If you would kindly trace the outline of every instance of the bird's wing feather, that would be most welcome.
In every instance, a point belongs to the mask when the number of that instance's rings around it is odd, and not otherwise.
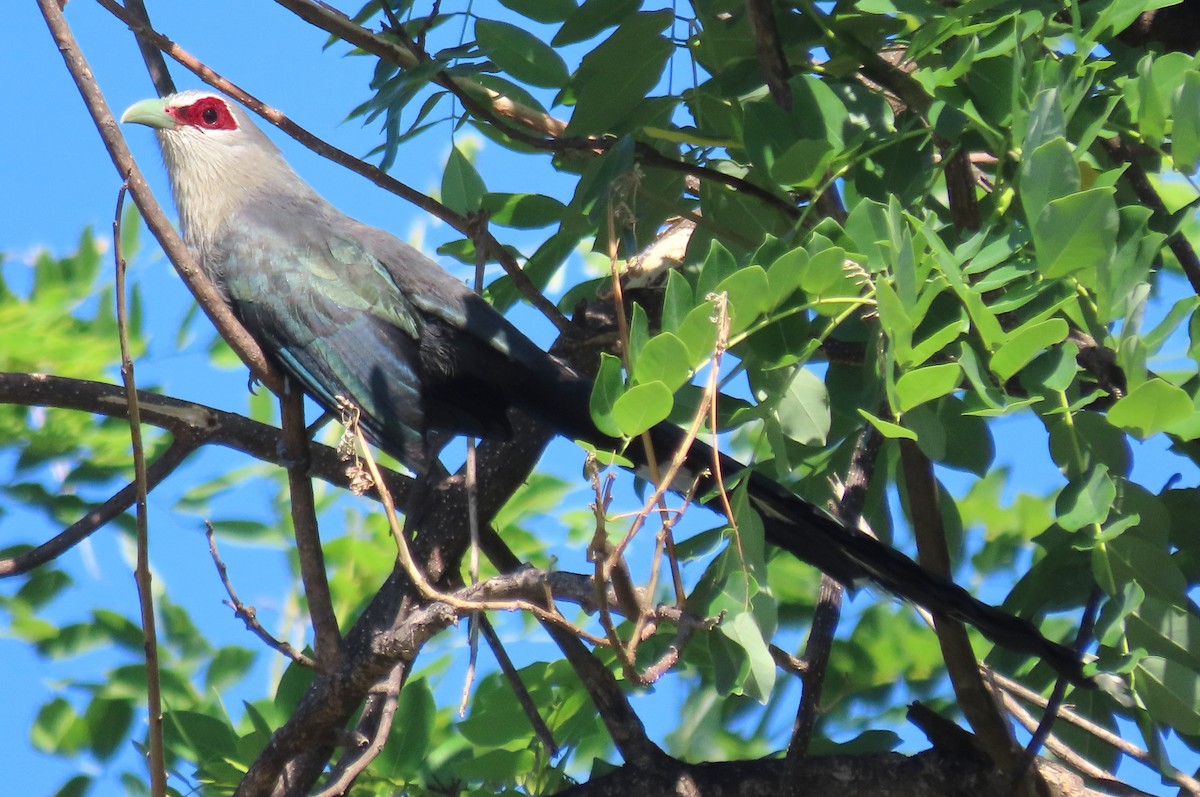
[[[276,217],[259,212],[241,217],[239,235],[228,235],[201,259],[219,275],[236,313],[252,334],[274,353],[282,366],[326,409],[336,411],[339,397],[350,399],[360,408],[365,429],[391,453],[420,468],[427,420],[419,367],[419,341],[425,321],[419,311],[410,304],[379,263],[350,238],[335,234],[325,225],[292,225],[305,228],[302,236],[285,236]]]

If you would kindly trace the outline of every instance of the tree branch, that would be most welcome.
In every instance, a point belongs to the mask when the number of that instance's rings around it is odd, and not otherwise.
[[[801,676],[804,687],[786,756],[788,762],[786,783],[794,785],[803,782],[797,775],[801,762],[807,755],[810,740],[820,708],[820,699],[841,609],[843,590],[841,583],[822,573],[818,604],[813,617],[803,659],[805,666]],[[849,528],[859,525],[871,478],[881,449],[882,437],[873,425],[867,424],[859,436],[847,474],[845,488],[838,503],[837,514]]]
[[[764,76],[764,80],[772,97],[781,108],[790,111],[792,106],[792,97],[788,81],[790,77],[790,68],[787,62],[778,33],[772,0],[745,0],[746,13],[754,36],[755,54]]]
[[[284,465],[281,431],[277,428],[251,420],[236,414],[162,395],[141,391],[137,394],[142,422],[171,432],[175,442],[147,469],[147,486],[151,490],[176,468],[194,450],[205,445],[223,446],[275,465]],[[42,406],[81,411],[109,417],[128,419],[129,410],[121,388],[111,384],[38,374],[0,372],[0,403],[31,406]],[[134,485],[129,485],[51,540],[32,550],[0,562],[0,577],[18,575],[57,557],[130,507],[135,499]],[[312,443],[310,474],[334,485],[349,489],[350,481],[343,462],[336,451],[327,446]],[[407,503],[412,480],[393,471],[382,473],[388,488],[401,504]]]
[[[993,697],[984,684],[965,628],[960,621],[935,613],[934,618],[937,637],[959,705],[977,736],[981,746],[1002,775],[999,779],[1008,783],[1013,778],[1020,778],[1025,770],[1023,752],[1016,746],[1010,730]],[[951,565],[939,505],[937,486],[930,463],[913,440],[900,440],[901,460],[912,525],[918,544],[918,562],[933,574],[950,579]],[[1028,795],[1044,791],[1044,785],[1035,777],[1033,783],[1026,781],[1019,792]]]
[[[296,650],[288,643],[278,640],[265,629],[257,618],[255,609],[247,606],[241,602],[228,574],[227,566],[219,554],[215,538],[215,530],[212,523],[206,521],[205,525],[210,554],[229,599],[226,603],[233,609],[235,616],[242,620],[247,629],[253,633],[267,645],[291,660],[310,669],[316,668],[316,662],[304,653]]]
[[[309,475],[309,444],[304,417],[304,397],[297,387],[289,383],[280,397],[281,421],[290,499],[290,511],[303,586],[314,633],[314,649],[318,666],[324,671],[331,671],[336,667],[341,640],[337,617],[333,609],[319,533],[312,485]]]

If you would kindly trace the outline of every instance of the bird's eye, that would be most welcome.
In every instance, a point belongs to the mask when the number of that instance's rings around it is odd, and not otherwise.
[[[212,125],[218,121],[219,115],[215,108],[204,108],[201,114],[202,119],[205,124]]]

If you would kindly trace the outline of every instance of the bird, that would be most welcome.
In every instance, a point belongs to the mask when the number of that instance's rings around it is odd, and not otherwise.
[[[370,440],[418,474],[426,473],[436,455],[428,443],[432,434],[501,438],[511,433],[509,410],[521,411],[549,425],[557,433],[610,451],[622,444],[597,429],[588,407],[593,383],[535,344],[489,303],[424,254],[389,233],[352,219],[325,200],[289,166],[278,148],[237,103],[217,92],[189,90],[134,103],[120,121],[148,126],[157,133],[184,241],[241,323],[280,368],[327,412],[340,413],[347,398],[360,412],[360,423]],[[711,494],[718,486],[709,472],[716,458],[725,479],[744,478],[749,501],[761,517],[766,540],[852,588],[870,584],[937,614],[969,623],[998,645],[1039,657],[1074,684],[1093,685],[1078,651],[1044,637],[1031,622],[983,602],[952,581],[930,573],[900,551],[843,522],[768,477],[698,440],[691,442],[683,464],[700,478],[696,496]],[[651,448],[658,461],[667,461],[687,439],[682,429],[666,421],[650,429]],[[623,453],[643,467],[649,456],[636,442]],[[719,501],[710,498],[707,505],[721,512]]]

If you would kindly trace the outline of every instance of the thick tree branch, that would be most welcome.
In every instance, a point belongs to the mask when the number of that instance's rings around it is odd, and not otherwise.
[[[337,733],[355,714],[371,688],[396,666],[407,667],[425,641],[454,622],[458,615],[444,603],[423,603],[416,588],[399,568],[393,572],[345,636],[342,659],[335,671],[317,677],[289,720],[277,730],[238,788],[239,797],[273,794],[278,785],[304,794],[320,777],[335,748]],[[421,531],[412,544],[413,556],[436,586],[442,588],[454,578],[469,535],[466,520],[466,497],[461,478],[453,475],[434,484],[416,522]],[[486,524],[531,471],[551,434],[531,421],[515,415],[513,439],[500,442],[489,441],[478,448],[478,469],[491,475],[478,485],[477,496],[481,524]]]
[[[893,753],[814,757],[804,760],[797,774],[801,781],[803,794],[845,797],[929,797],[1011,797],[1010,785],[999,777],[989,763],[976,758],[946,755],[934,749],[909,757]],[[650,767],[639,767],[628,763],[611,772],[560,792],[556,797],[626,797],[630,795],[703,795],[707,797],[778,797],[786,763],[778,758],[691,764],[667,757]],[[1102,797],[1106,793],[1089,789],[1076,774],[1058,765],[1039,758],[1038,771],[1051,785],[1051,794],[1066,797]]]

